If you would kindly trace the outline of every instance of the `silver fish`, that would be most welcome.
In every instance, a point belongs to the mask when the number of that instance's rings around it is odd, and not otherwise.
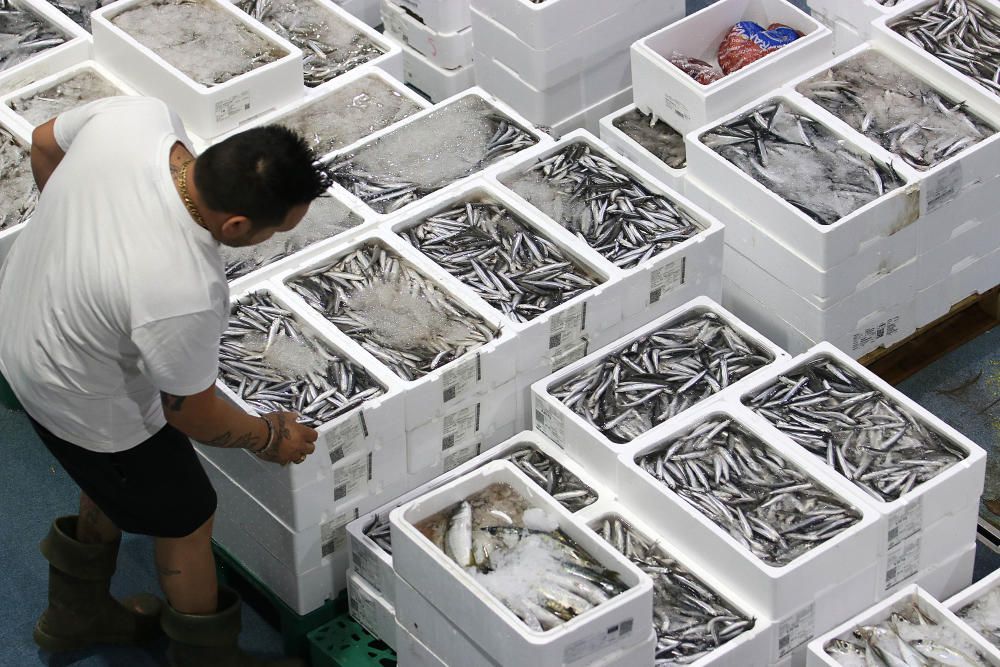
[[[587,486],[575,475],[567,471],[553,459],[536,449],[529,447],[511,453],[505,457],[516,465],[551,496],[570,511],[575,512],[597,501],[598,495],[594,490]]]
[[[0,0],[0,72],[26,61],[36,54],[65,42],[68,36],[63,31],[26,5],[9,0]]]
[[[25,222],[33,214],[38,197],[38,191],[32,174],[29,151],[20,145],[11,134],[0,127],[0,230]]]
[[[33,93],[31,97],[12,98],[7,105],[35,127],[65,111],[97,99],[124,94],[115,85],[92,70],[82,70],[76,74],[46,89]]]
[[[613,126],[621,131],[638,143],[655,157],[673,169],[684,169],[686,165],[686,149],[683,135],[665,122],[659,119],[655,115],[643,113],[637,109],[632,110],[614,119]]]

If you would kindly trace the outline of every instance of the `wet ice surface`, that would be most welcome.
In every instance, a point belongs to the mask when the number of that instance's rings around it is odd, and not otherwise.
[[[956,614],[994,646],[1000,647],[1000,587],[994,587],[972,603],[959,610]]]
[[[297,110],[274,121],[300,133],[309,143],[317,155],[324,155],[339,149],[405,118],[420,110],[420,106],[375,76],[366,76]]]
[[[363,146],[347,154],[334,158],[329,166],[333,179],[380,213],[389,213],[536,143],[537,139],[483,99],[475,95],[467,95]]]
[[[16,142],[10,134],[0,128],[0,231],[24,221],[33,213],[38,194],[31,169],[29,153]]]
[[[91,20],[90,13],[113,2],[115,0],[49,0],[50,3],[65,14],[72,20],[89,32],[91,31]]]
[[[47,89],[35,93],[30,97],[11,98],[7,105],[34,126],[45,122],[63,112],[101,98],[125,94],[119,88],[93,70],[85,69]]]
[[[815,120],[798,112],[784,102],[769,101],[738,118],[702,134],[700,141],[770,190],[823,226],[832,224],[903,184],[903,180],[892,170],[874,161],[870,156],[850,147],[838,136]]]
[[[315,87],[383,54],[383,50],[353,27],[313,0],[241,0],[237,6],[303,50],[304,79],[306,86]]]
[[[262,244],[246,247],[238,247],[220,246],[221,253],[226,265],[227,279],[234,280],[262,267],[279,260],[319,241],[336,236],[362,223],[363,219],[333,197],[327,195],[314,200],[310,206],[307,216],[291,232],[277,233]]]
[[[904,160],[918,170],[926,170],[976,144],[996,132],[987,123],[963,108],[962,103],[939,93],[932,87],[908,72],[880,53],[869,51],[858,55],[799,85],[797,90]]]
[[[68,37],[63,31],[38,14],[18,2],[10,0],[0,0],[0,71],[6,70],[27,60],[36,54],[65,42]]]
[[[637,109],[631,111],[618,117],[613,121],[613,125],[635,141],[661,161],[675,169],[683,169],[686,165],[686,153],[683,135],[663,121],[656,119],[652,115],[644,114]]]
[[[210,0],[151,0],[112,16],[111,22],[136,40],[195,81],[207,86],[220,84],[287,55],[285,51],[250,29]]]

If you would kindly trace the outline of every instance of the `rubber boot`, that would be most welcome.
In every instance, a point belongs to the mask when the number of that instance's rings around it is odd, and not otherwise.
[[[160,637],[159,618],[163,605],[155,596],[147,594],[133,596],[119,602],[109,593],[110,581],[115,571],[120,540],[110,544],[86,544],[76,540],[77,516],[64,516],[54,521],[48,534],[41,543],[41,552],[49,563],[49,604],[35,626],[33,636],[36,643],[45,651],[56,652],[80,649],[96,644],[140,644]]]
[[[180,613],[167,604],[162,615],[162,627],[169,639],[168,658],[170,667],[305,667],[301,660],[287,658],[269,661],[258,659],[243,652],[237,644],[241,628],[241,605],[239,596],[233,590],[220,586],[218,596],[218,610],[215,614],[199,615]]]

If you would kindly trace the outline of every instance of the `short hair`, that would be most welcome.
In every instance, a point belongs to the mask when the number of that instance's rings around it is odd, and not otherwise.
[[[249,217],[257,227],[280,225],[294,206],[310,203],[325,192],[329,186],[329,176],[316,160],[316,156],[302,137],[288,128],[278,125],[269,125],[247,130],[211,146],[197,158],[194,180],[199,193],[211,210]]]

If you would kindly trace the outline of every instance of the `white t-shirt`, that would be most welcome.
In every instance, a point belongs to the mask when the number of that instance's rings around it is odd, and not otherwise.
[[[169,152],[175,141],[191,147],[180,120],[159,99],[119,97],[100,100],[61,114],[55,122],[55,139],[66,154],[48,181],[30,221],[17,238],[0,273],[0,369],[29,414],[58,437],[93,451],[112,452],[130,449],[166,425],[158,392],[188,396],[206,389],[217,379],[219,337],[227,325],[229,290],[216,240],[192,219],[175,189],[169,168]]]

